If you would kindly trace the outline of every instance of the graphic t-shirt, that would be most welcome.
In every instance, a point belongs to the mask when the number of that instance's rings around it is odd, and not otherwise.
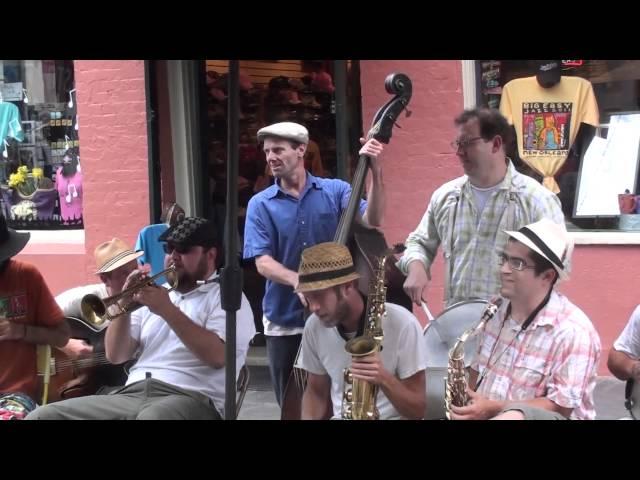
[[[535,76],[510,81],[503,87],[500,107],[500,111],[515,128],[517,136],[518,151],[521,158],[544,177],[543,184],[555,193],[559,193],[559,188],[553,177],[565,161],[582,122],[597,126],[599,121],[598,107],[591,83],[583,78],[563,76],[558,84],[550,88],[544,88],[539,85]]]

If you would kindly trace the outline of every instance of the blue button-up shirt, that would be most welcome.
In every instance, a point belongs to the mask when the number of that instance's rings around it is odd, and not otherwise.
[[[299,198],[287,194],[277,183],[254,196],[249,203],[246,217],[243,258],[248,259],[265,255],[270,256],[290,270],[298,271],[302,250],[319,243],[333,241],[342,211],[346,209],[351,192],[351,186],[342,180],[317,178],[307,173],[306,184]],[[267,279],[263,307],[264,314],[272,323],[291,328],[304,326],[303,307],[292,286],[277,283]],[[366,202],[361,199],[360,212],[364,216]]]

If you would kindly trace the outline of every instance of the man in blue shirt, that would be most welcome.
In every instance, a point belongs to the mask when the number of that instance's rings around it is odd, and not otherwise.
[[[302,250],[316,244],[333,240],[342,211],[346,208],[352,187],[343,180],[316,178],[304,169],[304,156],[310,135],[304,126],[290,122],[281,122],[262,128],[258,133],[258,141],[263,143],[267,162],[276,180],[274,185],[255,195],[249,202],[246,217],[244,245],[244,259],[255,258],[257,270],[266,280],[265,296],[263,300],[263,320],[270,370],[277,401],[280,406],[284,392],[300,344],[305,321],[304,310],[306,303],[303,295],[293,292],[298,282],[298,269]],[[367,200],[360,203],[360,213],[368,224],[377,227],[381,226],[384,209],[384,193],[381,168],[378,159],[383,150],[383,145],[374,139],[361,140],[362,146],[360,153],[370,157],[371,180]]]

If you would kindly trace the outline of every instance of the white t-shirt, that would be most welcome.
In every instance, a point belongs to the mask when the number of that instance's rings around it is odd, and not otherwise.
[[[474,203],[477,210],[476,224],[478,224],[482,216],[483,211],[487,202],[493,193],[500,188],[500,184],[496,185],[492,187],[484,188],[477,187],[470,183],[471,190],[473,193],[474,199]]]
[[[84,296],[90,294],[98,295],[100,298],[104,298],[108,296],[106,286],[102,283],[94,284],[72,288],[61,293],[54,298],[65,315],[82,319],[84,319],[81,308],[81,301]]]
[[[344,387],[343,369],[351,365],[351,356],[345,350],[345,341],[340,335],[336,327],[325,328],[314,313],[307,320],[303,334],[301,351],[296,366],[318,375],[329,375],[331,379],[331,394],[334,419],[341,418]],[[384,338],[382,344],[383,348],[380,353],[384,367],[398,378],[405,379],[426,368],[426,357],[423,337],[419,322],[413,314],[404,308],[394,304],[386,303],[387,316],[381,321]],[[404,419],[380,389],[377,398],[377,405],[381,419]]]
[[[631,356],[635,359],[640,359],[640,305],[638,305],[632,314],[626,326],[614,344],[614,349],[625,353]]]
[[[148,371],[153,378],[184,389],[200,392],[212,399],[220,415],[224,417],[225,389],[225,368],[216,369],[206,365],[182,343],[180,339],[162,318],[154,314],[145,306],[131,313],[131,337],[139,343],[139,356],[137,362],[131,369],[127,385],[146,379],[145,375]],[[199,287],[185,294],[174,291],[169,293],[172,303],[196,324],[216,334],[225,342],[226,336],[226,312],[221,308],[220,287],[219,283],[211,283]],[[242,294],[241,308],[236,312],[236,380],[241,367],[245,364],[250,341],[255,334],[253,314],[246,296]]]

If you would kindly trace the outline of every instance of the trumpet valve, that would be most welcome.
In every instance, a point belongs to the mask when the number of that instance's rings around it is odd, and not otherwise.
[[[351,372],[349,368],[345,368],[343,371],[344,381],[347,384],[353,384],[353,377]]]

